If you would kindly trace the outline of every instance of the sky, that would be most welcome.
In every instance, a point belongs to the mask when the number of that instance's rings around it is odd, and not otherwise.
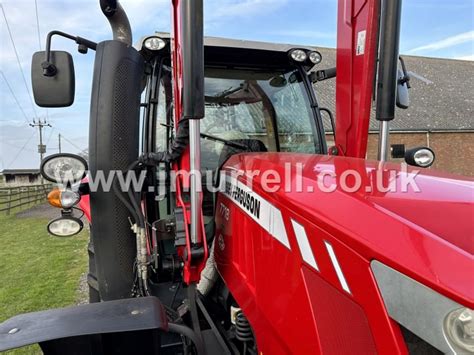
[[[76,91],[75,102],[72,107],[45,110],[33,104],[30,77],[31,56],[34,52],[44,48],[46,34],[52,30],[60,30],[98,42],[112,37],[110,29],[100,10],[98,0],[36,0],[37,13],[34,0],[2,0],[0,10],[0,170],[16,168],[35,168],[39,166],[39,156],[37,152],[38,130],[28,126],[34,120],[45,119],[53,126],[44,129],[43,134],[48,154],[58,153],[58,134],[62,135],[62,151],[76,153],[87,147],[90,92],[94,55],[90,52],[85,55],[79,54],[75,45],[71,42],[57,37],[53,39],[52,49],[69,51],[74,56],[76,75]],[[337,0],[204,0],[205,10],[205,35],[336,48],[336,20]],[[402,54],[474,61],[474,6],[472,0],[404,0],[400,49]],[[170,0],[121,0],[128,15],[133,28],[134,40],[157,31],[170,31]]]

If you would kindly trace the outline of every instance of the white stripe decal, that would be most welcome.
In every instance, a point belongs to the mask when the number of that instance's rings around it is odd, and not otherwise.
[[[325,241],[324,241],[327,250],[334,267],[339,280],[342,287],[346,292],[351,293],[351,292],[348,285],[341,268],[336,256],[334,250],[332,246],[329,242]]]
[[[292,224],[298,244],[300,251],[304,261],[306,262],[318,271],[319,269],[317,264],[306,234],[304,226],[295,221],[296,220],[291,219]]]
[[[221,192],[234,202],[248,215],[277,240],[286,247],[291,250],[282,216],[281,211],[252,190],[246,185],[242,183],[235,178],[227,175],[225,190]]]

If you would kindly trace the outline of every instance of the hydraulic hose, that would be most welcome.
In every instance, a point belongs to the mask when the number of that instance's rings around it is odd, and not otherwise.
[[[178,124],[178,128],[175,139],[173,141],[168,150],[164,152],[148,153],[143,154],[138,161],[147,165],[155,165],[161,162],[165,162],[168,163],[176,161],[182,154],[187,146],[189,141],[189,119],[181,119]]]
[[[173,323],[168,323],[168,327],[169,331],[175,333],[186,336],[188,338],[193,342],[196,348],[198,355],[203,355],[205,354],[204,347],[201,341],[195,332],[190,328],[186,326],[180,325]]]
[[[138,219],[139,219],[133,206],[126,199],[122,194],[118,187],[116,176],[114,176],[112,187],[114,193],[125,206],[128,210],[132,216],[132,219],[133,217],[135,223],[138,223]]]

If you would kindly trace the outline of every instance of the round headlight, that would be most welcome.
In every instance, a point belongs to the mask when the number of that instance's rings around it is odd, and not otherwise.
[[[473,310],[466,308],[461,308],[449,313],[445,320],[445,332],[448,339],[452,345],[458,348],[460,353],[474,353],[474,314]]]
[[[49,222],[47,229],[50,234],[59,237],[68,237],[73,236],[79,233],[83,228],[83,223],[80,219],[70,216],[63,216]]]
[[[61,205],[63,208],[68,209],[72,207],[78,203],[80,199],[80,195],[78,193],[71,190],[65,189],[67,190],[62,191],[60,195],[60,199]]]
[[[322,57],[320,53],[316,51],[311,51],[308,56],[309,60],[314,64],[318,64],[322,61]]]
[[[422,149],[417,151],[414,155],[414,159],[418,166],[425,167],[429,167],[434,161],[434,152],[428,149]]]
[[[73,154],[59,153],[61,154],[56,154],[46,157],[42,162],[40,170],[43,177],[50,181],[58,183],[73,183],[79,181],[86,176],[87,170],[87,162],[81,157]]]
[[[405,160],[408,164],[424,168],[430,167],[434,163],[435,159],[435,155],[434,151],[429,148],[425,147],[418,147],[405,151]]]
[[[290,52],[290,55],[292,59],[298,62],[302,62],[306,61],[307,57],[307,55],[305,51],[300,49],[295,49]]]
[[[162,49],[166,46],[166,42],[162,39],[158,37],[148,37],[144,42],[144,47],[152,51],[157,51]]]

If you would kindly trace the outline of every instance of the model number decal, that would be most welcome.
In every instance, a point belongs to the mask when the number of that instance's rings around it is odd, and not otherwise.
[[[220,205],[220,213],[224,218],[227,222],[229,220],[230,210],[226,205],[221,202]]]

